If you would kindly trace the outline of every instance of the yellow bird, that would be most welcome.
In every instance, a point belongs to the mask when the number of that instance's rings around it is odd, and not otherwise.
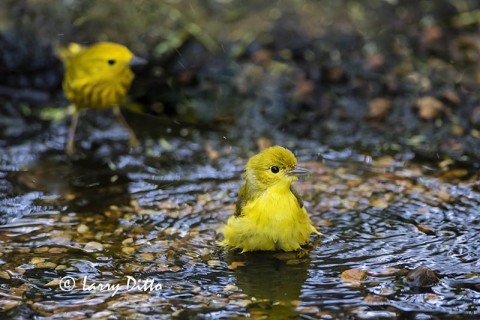
[[[291,151],[280,146],[273,146],[250,158],[246,165],[245,176],[245,184],[240,188],[235,214],[229,218],[228,222],[223,228],[224,239],[220,244],[224,246],[240,249],[244,252],[251,251],[272,251],[276,250],[291,251],[297,250],[309,241],[311,233],[320,234],[312,224],[302,201],[292,186],[292,182],[298,179],[297,175],[304,174],[309,171],[297,167],[297,160]]]
[[[100,42],[89,47],[84,47],[73,42],[66,48],[58,50],[58,57],[64,62],[65,72],[63,83],[63,89],[67,99],[74,105],[74,113],[69,131],[66,149],[68,155],[72,155],[74,151],[74,141],[75,133],[81,111],[86,108],[99,109],[113,108],[114,113],[118,120],[129,131],[129,144],[136,147],[139,143],[134,133],[122,115],[119,108],[125,97],[134,77],[131,66],[146,64],[145,60],[135,56],[129,49],[122,45],[110,42]]]

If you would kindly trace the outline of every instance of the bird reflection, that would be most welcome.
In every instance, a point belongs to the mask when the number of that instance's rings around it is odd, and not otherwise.
[[[270,318],[286,318],[298,316],[298,314],[295,310],[295,303],[299,298],[302,287],[308,276],[309,258],[298,259],[296,252],[287,253],[253,252],[239,254],[241,253],[230,252],[227,257],[227,261],[229,264],[235,261],[242,261],[245,265],[235,269],[236,285],[246,294],[256,301],[248,307],[248,311],[252,313],[264,315]]]

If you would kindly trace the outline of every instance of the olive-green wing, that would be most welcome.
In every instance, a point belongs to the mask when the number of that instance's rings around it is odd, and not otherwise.
[[[304,205],[302,199],[301,199],[299,194],[298,193],[293,187],[293,185],[290,185],[290,190],[295,197],[297,201],[300,208],[303,208]]]
[[[245,194],[246,190],[246,186],[244,185],[240,188],[239,192],[238,197],[236,204],[236,210],[234,215],[238,217],[242,215],[242,211],[244,206],[246,205],[247,201]]]

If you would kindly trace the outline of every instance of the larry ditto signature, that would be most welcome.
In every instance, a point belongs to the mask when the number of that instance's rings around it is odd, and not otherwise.
[[[125,280],[126,280],[125,284],[117,283],[114,284],[108,283],[90,282],[87,276],[77,279],[70,276],[65,276],[59,280],[59,287],[61,291],[69,292],[77,289],[82,291],[95,292],[95,291],[102,292],[111,292],[112,297],[116,295],[119,291],[123,292],[138,291],[149,292],[162,290],[162,284],[157,282],[153,279],[136,279],[130,276],[126,276]]]

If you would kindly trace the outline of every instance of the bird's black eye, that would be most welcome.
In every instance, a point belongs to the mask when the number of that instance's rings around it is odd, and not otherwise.
[[[273,166],[269,169],[271,169],[271,172],[275,174],[279,172],[279,168],[277,166]]]
[[[107,63],[110,65],[114,65],[116,62],[117,61],[113,59],[109,59],[108,61],[107,59]]]

